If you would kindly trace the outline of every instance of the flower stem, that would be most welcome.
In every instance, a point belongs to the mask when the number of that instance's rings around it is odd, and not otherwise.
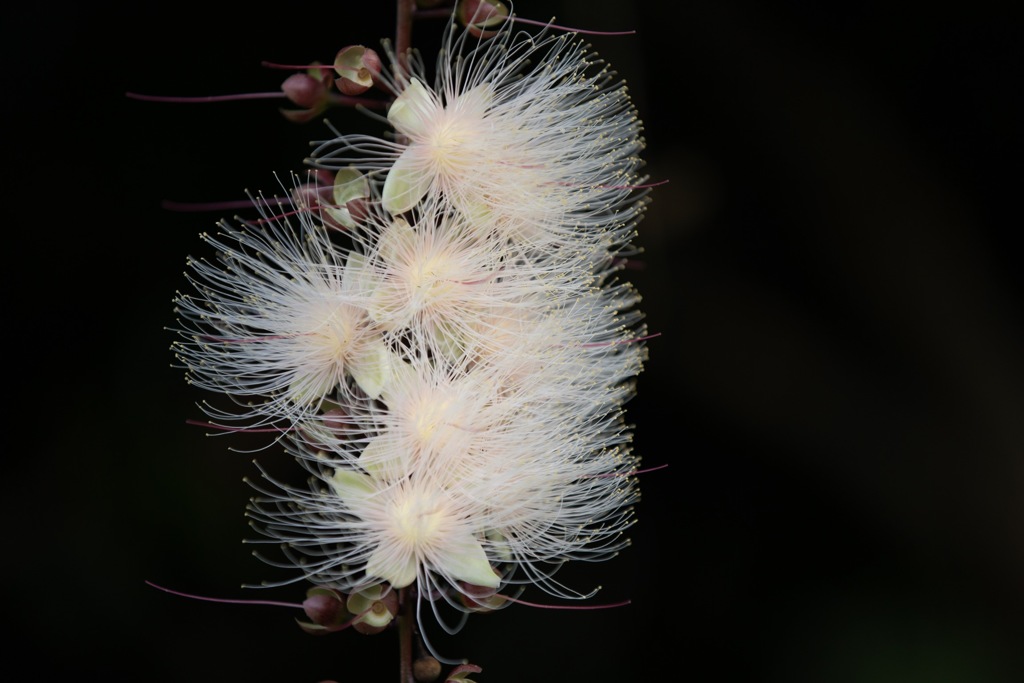
[[[399,595],[399,614],[397,618],[398,626],[400,653],[400,683],[415,683],[413,672],[413,628],[414,620],[412,595],[409,588],[402,588]]]
[[[397,13],[395,43],[395,52],[397,60],[396,68],[402,80],[409,75],[407,53],[411,46],[411,38],[413,19],[413,15],[415,11],[415,0],[397,0]]]

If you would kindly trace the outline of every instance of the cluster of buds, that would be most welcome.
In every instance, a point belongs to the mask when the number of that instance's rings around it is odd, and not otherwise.
[[[358,632],[368,635],[380,633],[390,625],[398,612],[398,598],[396,593],[379,584],[376,584],[354,590],[347,596],[335,589],[321,586],[315,586],[309,589],[302,606],[310,622],[298,621],[299,625],[304,631],[313,635],[321,635],[338,631],[351,627]]]
[[[350,627],[364,633],[380,632],[413,603],[453,632],[470,612],[501,610],[531,585],[561,599],[590,598],[553,578],[567,560],[605,560],[627,545],[637,493],[638,464],[623,410],[646,358],[646,332],[633,286],[619,279],[646,203],[641,127],[625,87],[575,34],[542,29],[533,35],[511,29],[515,19],[499,2],[459,2],[431,79],[416,53],[384,45],[387,69],[375,51],[356,45],[339,51],[332,68],[315,65],[285,80],[284,91],[302,110],[285,113],[291,120],[307,121],[340,97],[361,96],[372,88],[387,94],[387,137],[339,133],[315,144],[308,174],[285,185],[285,198],[254,197],[259,219],[221,224],[218,235],[204,235],[217,258],[188,260],[189,292],[175,296],[179,338],[173,349],[191,384],[228,397],[225,409],[205,404],[210,423],[229,431],[273,430],[278,444],[309,474],[307,486],[295,486],[262,473],[247,512],[262,541],[283,548],[283,559],[267,560],[314,584],[306,596],[304,630],[321,635]],[[452,674],[461,679],[475,670],[468,664]],[[461,616],[449,624],[446,604]]]
[[[290,121],[302,123],[315,119],[333,105],[350,105],[356,102],[350,98],[361,95],[373,87],[375,79],[381,71],[382,63],[376,51],[361,46],[347,46],[338,52],[332,68],[315,64],[309,66],[304,73],[296,73],[285,79],[281,86],[283,94],[302,109],[282,109],[282,114]],[[334,93],[333,88],[337,89],[341,94]]]

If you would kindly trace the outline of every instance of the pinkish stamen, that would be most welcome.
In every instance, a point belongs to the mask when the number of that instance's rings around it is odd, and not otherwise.
[[[287,99],[282,91],[275,92],[247,93],[207,96],[162,96],[148,95],[130,92],[124,93],[128,98],[136,100],[171,103],[206,103],[230,101],[264,99]]]
[[[263,60],[260,65],[266,68],[285,70],[298,70],[296,71],[316,69],[323,71],[330,71],[333,67],[329,65],[318,64],[292,65],[277,63]]]
[[[254,203],[250,200],[237,200],[213,202],[181,202],[170,200],[165,200],[161,202],[161,207],[167,210],[181,212],[202,212],[241,209],[252,208]],[[283,201],[290,201],[286,199]]]
[[[230,604],[244,604],[274,606],[303,609],[303,604],[288,603],[276,601],[258,600],[248,600],[234,599],[216,598],[189,594],[173,590],[156,584],[148,580],[143,581],[148,585],[159,590],[178,596],[203,601]]]

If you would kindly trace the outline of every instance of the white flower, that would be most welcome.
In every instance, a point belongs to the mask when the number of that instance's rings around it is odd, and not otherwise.
[[[398,136],[394,142],[363,135],[341,135],[320,145],[313,154],[314,164],[327,168],[355,167],[377,177],[384,173],[383,208],[393,214],[405,214],[427,197],[442,198],[483,228],[497,229],[509,239],[538,248],[576,247],[583,241],[616,243],[636,221],[643,207],[633,188],[640,183],[641,126],[623,83],[617,81],[581,41],[570,35],[538,37],[514,32],[507,26],[496,37],[472,48],[472,36],[452,31],[438,58],[435,85],[429,88],[419,66],[411,77],[398,76],[393,85],[397,96],[387,115]]]
[[[633,522],[632,505],[638,497],[634,475],[638,461],[629,452],[629,432],[619,410],[592,411],[555,395],[540,374],[510,386],[500,367],[484,366],[453,374],[423,360],[411,364],[381,396],[388,404],[377,413],[379,428],[371,440],[335,444],[334,449],[317,451],[298,443],[289,446],[316,476],[309,490],[296,489],[268,478],[248,511],[270,542],[286,544],[304,578],[344,589],[384,580],[399,589],[415,582],[427,595],[479,595],[481,587],[497,590],[511,583],[532,583],[559,597],[582,597],[550,578],[569,559],[605,560],[627,544],[624,533]]]
[[[306,489],[264,475],[247,513],[266,542],[281,546],[285,560],[271,563],[299,570],[298,578],[348,591],[383,582],[398,590],[411,586],[436,609],[441,600],[468,610],[461,602],[528,583],[565,599],[587,597],[552,578],[566,560],[606,560],[624,547],[638,496],[630,431],[622,413],[646,357],[637,291],[617,279],[644,202],[639,183],[641,128],[625,90],[576,37],[513,34],[510,21],[493,40],[470,47],[466,33],[448,36],[432,89],[417,64],[411,76],[392,76],[396,98],[388,114],[396,141],[344,134],[317,147],[314,164],[342,171],[332,197],[338,206],[358,197],[359,215],[322,205],[323,216],[300,209],[298,226],[278,221],[247,225],[213,241],[220,263],[190,262],[196,294],[177,297],[182,324],[178,353],[194,384],[228,394],[248,421],[296,426],[279,440],[312,476]],[[349,227],[341,240],[321,223]]]
[[[361,244],[359,257],[350,256],[346,265],[345,284],[364,301],[370,320],[391,335],[428,346],[427,352],[439,354],[454,362],[459,360],[468,348],[478,349],[494,343],[494,326],[500,324],[495,315],[511,315],[536,321],[543,312],[571,306],[594,288],[593,263],[575,254],[572,258],[547,254],[528,255],[494,234],[480,231],[468,218],[442,203],[427,200],[417,208],[415,225],[400,217],[389,219],[371,218],[359,238]],[[528,335],[532,326],[524,322],[520,331]],[[510,345],[521,347],[521,340]]]
[[[369,397],[378,396],[389,376],[391,357],[384,339],[344,277],[344,256],[332,242],[327,230],[301,212],[298,223],[268,220],[235,228],[223,222],[219,236],[202,236],[218,252],[216,261],[189,259],[186,274],[195,291],[175,296],[181,339],[173,345],[178,360],[186,369],[190,384],[231,397],[232,409],[219,409],[204,403],[204,409],[217,421],[242,421],[249,427],[275,423],[285,430],[316,415],[326,401],[351,392],[353,385]]]

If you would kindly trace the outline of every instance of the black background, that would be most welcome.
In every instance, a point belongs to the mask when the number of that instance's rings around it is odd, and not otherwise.
[[[1021,53],[1018,29],[998,4],[751,2],[609,3],[521,1],[521,16],[599,30],[637,29],[633,37],[592,37],[593,46],[626,78],[646,127],[648,170],[659,187],[639,232],[646,267],[632,273],[656,338],[630,414],[645,466],[669,465],[644,476],[633,547],[611,563],[569,569],[565,576],[580,588],[603,584],[597,603],[632,599],[630,607],[574,613],[520,607],[472,619],[462,635],[434,638],[441,651],[483,666],[477,682],[564,680],[1003,682],[1024,675],[1024,440],[1020,245]],[[259,63],[327,61],[346,43],[373,44],[393,31],[392,3],[293,3],[281,6],[183,1],[17,5],[4,19],[7,200],[4,277],[8,306],[4,351],[12,378],[5,435],[5,594],[8,664],[35,680],[236,681],[395,680],[398,648],[392,635],[309,637],[294,625],[295,609],[190,602],[149,588],[143,580],[202,595],[300,601],[303,587],[251,592],[238,586],[277,576],[241,545],[252,456],[228,451],[246,440],[208,437],[184,420],[201,417],[195,392],[170,365],[171,302],[188,254],[205,254],[198,236],[221,216],[164,212],[160,200],[211,201],[276,187],[273,172],[294,171],[323,126],[284,123],[272,101],[180,106],[129,101],[125,91],[193,95],[274,90],[284,76]],[[375,129],[373,122],[342,110],[329,117],[340,127]],[[440,21],[416,25],[414,45],[437,44]]]

